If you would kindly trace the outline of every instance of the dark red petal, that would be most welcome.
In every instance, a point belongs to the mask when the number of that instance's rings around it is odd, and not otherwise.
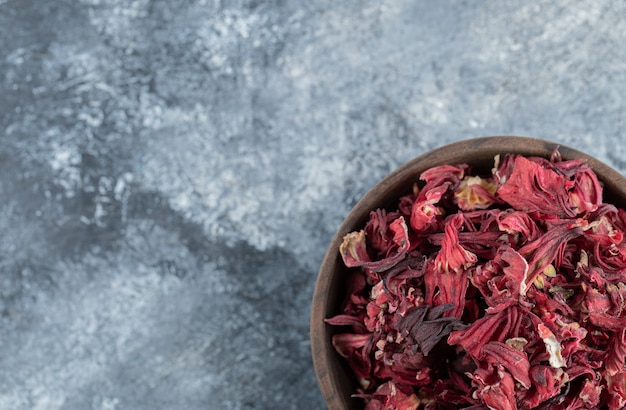
[[[499,367],[495,374],[486,373],[483,375],[480,369],[473,375],[473,379],[478,385],[475,395],[479,397],[490,410],[517,410],[517,405],[515,397],[515,384],[513,378],[510,374]]]
[[[349,315],[338,315],[331,318],[325,319],[324,321],[329,324],[337,326],[353,326],[355,330],[359,330],[362,331],[366,329],[361,318]]]
[[[607,403],[610,410],[623,410],[626,406],[626,371],[622,371],[612,376],[606,376],[608,386],[607,397]]]
[[[436,217],[441,214],[438,203],[449,188],[450,184],[443,184],[429,189],[426,187],[421,192],[419,197],[413,204],[411,212],[410,226],[416,231],[419,232],[427,230],[434,222]]]
[[[439,272],[452,273],[459,273],[463,272],[476,263],[477,259],[476,255],[463,248],[459,243],[459,239],[458,234],[464,221],[462,213],[458,213],[446,221],[445,234],[442,240],[441,249],[435,259],[435,266]]]
[[[370,212],[370,218],[365,227],[365,231],[367,239],[372,247],[381,253],[386,254],[390,247],[394,245],[394,243],[392,239],[393,235],[389,228],[391,223],[397,219],[399,215],[395,212],[389,213],[382,209],[378,209],[378,210]]]
[[[626,328],[623,328],[612,335],[610,343],[610,347],[607,351],[607,356],[605,360],[607,373],[612,376],[618,373],[626,370]]]
[[[486,355],[486,362],[493,365],[501,365],[526,389],[530,388],[531,382],[529,375],[530,363],[527,354],[501,342],[494,341],[489,343],[488,343],[482,348],[482,352]]]
[[[571,217],[576,216],[576,212],[570,208],[568,191],[572,184],[567,181],[564,176],[543,167],[540,164],[518,155],[515,159],[513,171],[507,181],[497,191],[498,196],[517,210],[528,212],[538,212],[543,214],[560,215]]]
[[[512,235],[519,235],[521,243],[532,242],[539,238],[542,234],[536,223],[526,212],[516,211],[510,211],[508,212],[503,212],[498,216],[497,220],[500,231],[506,232]]]
[[[483,348],[486,343],[493,341],[503,342],[509,338],[518,336],[518,330],[521,323],[522,315],[518,307],[512,306],[494,314],[487,314],[482,318],[471,324],[464,330],[453,331],[448,338],[448,343],[452,345],[459,345],[477,361],[483,360],[485,355],[483,352]]]
[[[490,179],[486,179],[476,176],[469,176],[464,178],[454,192],[455,201],[461,210],[467,211],[487,209],[499,200],[495,195],[497,188],[497,184]]]
[[[575,209],[579,213],[596,211],[602,200],[602,187],[595,174],[588,165],[585,164],[583,168],[578,171],[575,176],[575,184],[570,194],[570,202],[572,209]]]
[[[407,312],[406,316],[400,319],[396,324],[396,328],[415,345],[419,348],[426,357],[430,352],[440,341],[448,336],[451,331],[461,329],[465,327],[457,318],[451,317],[443,317],[444,312],[455,307],[451,305],[442,305],[432,308],[426,305],[419,306]]]
[[[530,367],[530,375],[532,386],[521,401],[522,408],[529,409],[533,409],[543,403],[559,394],[562,386],[566,381],[566,374],[560,369],[555,369],[549,366],[538,365]]]
[[[437,185],[440,185],[446,182],[453,182],[458,183],[464,176],[465,172],[469,166],[462,164],[457,166],[448,165],[444,165],[433,167],[425,171],[420,175],[420,179],[429,183]]]
[[[349,233],[344,236],[342,244],[340,246],[340,250],[344,263],[348,267],[359,267],[371,260],[367,251],[367,244],[364,230],[360,230],[362,231]]]
[[[389,224],[390,239],[390,243],[387,248],[387,254],[381,259],[372,261],[368,252],[365,230],[350,233],[344,236],[343,242],[340,247],[340,252],[346,266],[351,267],[363,267],[375,272],[379,272],[389,269],[395,265],[406,256],[410,245],[408,234],[408,229],[402,215]]]
[[[582,235],[583,230],[578,223],[570,222],[562,223],[550,229],[542,236],[538,239],[523,246],[518,252],[529,260],[529,269],[527,283],[529,285],[533,282],[537,275],[543,272],[553,262],[557,268],[562,262],[565,249],[569,241]]]

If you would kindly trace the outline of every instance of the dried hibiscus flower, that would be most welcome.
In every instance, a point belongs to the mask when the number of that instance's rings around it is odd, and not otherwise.
[[[332,341],[338,353],[348,361],[360,385],[354,396],[364,400],[366,409],[484,409],[501,410],[530,409],[623,409],[626,405],[626,211],[602,202],[602,186],[594,172],[583,160],[563,160],[556,148],[550,159],[513,155],[497,156],[490,175],[472,175],[469,165],[444,165],[424,171],[411,194],[399,199],[397,210],[374,210],[362,230],[347,234],[339,250],[346,266],[350,268],[346,297],[341,313],[325,322],[339,328]]]

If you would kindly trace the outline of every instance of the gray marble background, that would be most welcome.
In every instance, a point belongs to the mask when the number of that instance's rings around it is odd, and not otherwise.
[[[312,368],[308,335],[309,306],[318,267],[335,230],[353,205],[372,185],[403,162],[430,149],[465,138],[497,134],[528,135],[557,141],[593,155],[625,173],[624,131],[626,110],[626,3],[619,1],[421,1],[407,0],[297,1],[0,0],[0,369],[0,409],[324,409]]]

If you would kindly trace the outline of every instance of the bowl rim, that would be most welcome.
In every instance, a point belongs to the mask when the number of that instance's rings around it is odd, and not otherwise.
[[[384,205],[383,198],[398,190],[398,184],[407,179],[417,182],[420,173],[435,165],[466,163],[483,161],[490,156],[492,160],[495,155],[511,153],[532,156],[548,157],[557,147],[563,159],[585,159],[604,184],[603,193],[610,193],[611,201],[606,201],[615,204],[626,204],[626,178],[614,169],[586,153],[554,141],[531,137],[512,135],[499,135],[470,138],[447,144],[421,154],[407,161],[381,179],[359,200],[349,212],[334,235],[320,266],[313,292],[310,321],[310,336],[312,360],[319,388],[328,408],[332,410],[355,408],[359,407],[351,397],[344,397],[339,386],[347,383],[346,365],[338,363],[340,357],[333,348],[331,338],[333,331],[323,320],[331,316],[333,305],[338,305],[334,292],[337,281],[333,274],[340,260],[339,247],[345,234],[362,228],[370,211]],[[394,199],[396,205],[399,197]]]

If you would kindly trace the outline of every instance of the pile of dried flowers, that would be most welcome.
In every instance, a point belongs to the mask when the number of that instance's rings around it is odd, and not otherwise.
[[[325,321],[339,327],[332,340],[336,350],[347,360],[361,385],[355,395],[365,400],[366,409],[547,409],[621,409],[626,408],[626,211],[602,202],[602,187],[592,169],[582,160],[563,160],[556,148],[550,159],[515,155],[497,156],[490,176],[475,176],[467,164],[438,166],[424,172],[410,195],[400,198],[396,211],[374,210],[363,230],[347,234],[339,250],[349,271],[348,290],[342,313]]]

